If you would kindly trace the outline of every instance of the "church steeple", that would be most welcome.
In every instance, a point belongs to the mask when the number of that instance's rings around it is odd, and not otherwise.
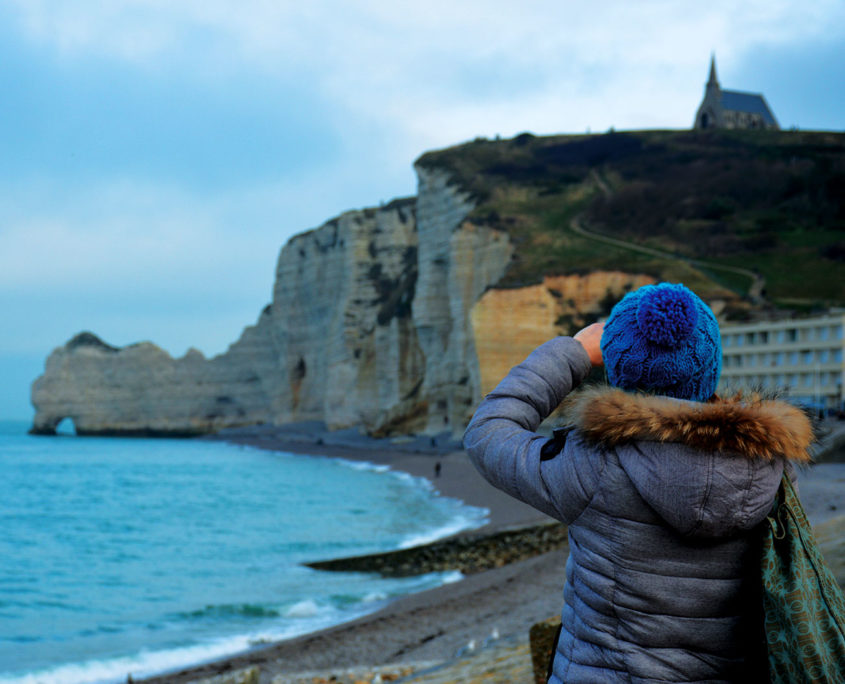
[[[762,95],[731,90],[722,90],[717,75],[714,50],[711,54],[709,77],[705,87],[704,97],[697,111],[693,127],[697,129],[725,128],[732,129],[778,129],[778,124]]]
[[[707,83],[708,89],[711,88],[719,89],[719,85],[716,73],[715,57],[715,53],[711,53],[711,61],[709,79]]]

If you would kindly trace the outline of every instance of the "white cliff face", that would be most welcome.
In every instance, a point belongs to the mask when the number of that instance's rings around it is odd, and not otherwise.
[[[370,429],[378,429],[387,414],[419,401],[413,390],[420,385],[425,368],[410,315],[417,279],[417,237],[414,201],[402,201],[381,209],[347,213],[313,232],[296,237],[284,248],[278,262],[272,310],[272,338],[276,347],[282,382],[275,396],[275,421],[323,420],[331,427],[341,427],[362,423]]]
[[[425,427],[429,432],[462,431],[480,396],[480,378],[469,316],[472,306],[488,286],[495,284],[503,275],[514,250],[505,234],[463,222],[474,206],[467,194],[449,183],[449,176],[441,171],[418,167],[418,219],[420,276],[413,305],[413,318],[427,367],[422,390],[428,404]]]
[[[207,360],[195,350],[176,360],[150,342],[114,349],[85,332],[49,355],[44,374],[33,383],[34,432],[51,433],[62,419],[70,416],[80,434],[200,434],[238,425],[319,420],[334,428],[362,424],[370,433],[459,431],[480,394],[480,379],[468,314],[480,294],[502,276],[512,251],[505,234],[462,223],[474,204],[439,172],[419,169],[419,199],[400,200],[382,208],[348,212],[317,229],[295,237],[282,249],[277,266],[273,302],[224,354]]]

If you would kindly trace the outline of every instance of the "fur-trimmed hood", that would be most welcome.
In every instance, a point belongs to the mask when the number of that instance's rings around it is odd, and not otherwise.
[[[770,459],[778,455],[797,462],[806,462],[810,460],[807,450],[813,440],[812,428],[809,420],[801,410],[783,401],[762,398],[756,395],[721,398],[705,403],[686,401],[660,396],[629,393],[615,388],[602,387],[583,391],[574,396],[566,412],[567,422],[579,429],[588,441],[608,446],[613,446],[638,441],[679,443],[696,449],[733,453],[750,458]]]

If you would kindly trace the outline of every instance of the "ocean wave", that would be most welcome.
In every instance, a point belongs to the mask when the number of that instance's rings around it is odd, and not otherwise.
[[[473,507],[470,515],[461,514],[444,524],[436,528],[422,532],[416,533],[405,538],[399,543],[399,548],[404,549],[429,544],[462,531],[475,529],[484,525],[489,515],[489,509]]]
[[[103,660],[90,660],[80,663],[67,664],[18,675],[6,676],[0,675],[0,684],[115,684],[126,681],[129,674],[134,678],[146,677],[198,663],[205,662],[246,650],[260,638],[279,639],[290,635],[282,634],[268,635],[241,635],[208,643],[161,651],[143,651],[135,655]]]
[[[359,471],[365,471],[382,473],[391,471],[390,465],[372,463],[367,461],[357,461],[341,458],[335,458],[334,460],[344,466]]]
[[[152,676],[211,661],[245,651],[258,645],[275,642],[322,629],[369,612],[362,609],[348,617],[332,607],[322,608],[315,603],[306,600],[294,605],[288,618],[299,618],[283,622],[264,630],[213,639],[203,643],[169,649],[157,650],[142,649],[139,653],[110,659],[94,659],[78,663],[70,663],[18,674],[0,674],[0,684],[122,684],[130,674],[135,679]]]
[[[284,615],[287,618],[311,618],[317,616],[321,611],[321,607],[312,599],[305,599],[294,604],[285,610]]]
[[[203,608],[194,611],[178,613],[175,615],[179,619],[189,619],[187,620],[214,618],[223,618],[227,619],[233,617],[260,618],[276,618],[280,617],[280,611],[276,608],[258,604],[242,603],[244,604],[230,604],[208,605]]]
[[[25,673],[0,675],[0,684],[118,684],[126,681],[129,674],[134,678],[148,677],[232,655],[258,645],[270,643],[308,633],[354,619],[377,610],[380,603],[389,598],[387,594],[380,592],[369,592],[362,596],[347,596],[341,601],[333,601],[328,605],[313,599],[303,599],[285,608],[275,609],[248,604],[210,606],[181,616],[193,619],[208,616],[280,617],[272,627],[264,630],[215,639],[205,643],[158,651],[143,650],[135,655],[67,664]],[[450,573],[444,573],[435,580],[435,584],[448,583]],[[430,587],[435,575],[424,577]],[[397,595],[407,593],[400,590]]]
[[[416,476],[403,471],[391,471],[391,475],[402,481],[412,483],[422,489],[431,492],[435,491],[432,482],[423,476]]]
[[[443,573],[442,580],[441,578],[442,584],[450,584],[458,582],[464,579],[464,574],[456,570]]]
[[[427,574],[398,581],[399,585],[388,591],[370,591],[361,596],[348,595],[332,597],[330,605],[308,598],[279,609],[253,604],[228,604],[209,606],[189,613],[179,614],[183,618],[195,619],[203,617],[233,617],[281,618],[267,629],[210,640],[204,643],[164,650],[144,650],[134,655],[66,664],[19,674],[0,674],[0,684],[118,684],[126,681],[129,674],[134,678],[148,677],[232,655],[258,645],[270,643],[319,630],[357,618],[375,611],[386,601],[398,596],[461,580],[464,576],[458,571]]]

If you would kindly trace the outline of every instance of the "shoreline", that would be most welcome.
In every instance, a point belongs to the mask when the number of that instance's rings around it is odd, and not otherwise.
[[[348,668],[415,664],[415,669],[435,667],[480,648],[527,638],[531,625],[554,616],[561,606],[566,547],[513,562],[501,561],[452,583],[400,597],[374,612],[340,624],[170,672],[133,681],[149,684],[185,684],[259,667],[261,684],[285,682],[298,673],[333,672],[339,677]],[[428,480],[436,494],[489,510],[487,524],[441,538],[421,548],[481,538],[554,522],[551,518],[495,489],[479,475],[458,442],[444,438],[377,440],[349,431],[332,433],[315,424],[291,426],[246,428],[200,438],[256,448],[381,465]],[[440,462],[439,477],[434,471]]]
[[[327,680],[351,669],[409,666],[414,669],[435,669],[461,657],[516,640],[527,641],[530,628],[537,622],[554,616],[557,611],[553,598],[561,595],[564,581],[563,570],[566,554],[563,549],[470,576],[458,582],[401,597],[378,611],[348,622],[216,660],[145,679],[135,679],[136,684],[190,684],[252,668],[260,669],[260,684],[280,684],[306,672],[319,673]],[[532,587],[528,593],[521,591],[523,587]]]

